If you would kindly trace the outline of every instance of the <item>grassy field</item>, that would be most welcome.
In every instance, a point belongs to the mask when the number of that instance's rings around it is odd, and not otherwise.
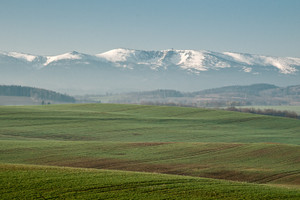
[[[186,175],[200,177],[205,177],[248,182],[275,184],[283,184],[300,188],[300,164],[299,160],[300,150],[299,146],[295,145],[269,144],[252,144],[206,143],[139,143],[117,142],[109,142],[55,141],[51,140],[31,141],[7,140],[1,142],[0,153],[1,151],[0,160],[7,163],[16,163],[63,166],[105,169],[113,169],[135,171]]]
[[[0,175],[1,179],[0,186],[0,196],[2,200],[9,199],[201,199],[205,200],[222,199],[249,199],[262,200],[299,199],[300,194],[300,190],[277,188],[259,185],[199,178],[169,175],[143,173],[85,169],[48,167],[21,165],[9,165],[0,165]]]
[[[41,187],[46,187],[49,180],[68,177],[72,180],[73,173],[82,171],[96,177],[108,173],[117,173],[111,184],[121,186],[116,191],[128,192],[134,199],[142,198],[144,187],[153,180],[186,180],[187,182],[162,183],[158,188],[163,187],[148,197],[155,199],[155,195],[160,195],[162,199],[168,194],[166,186],[174,184],[171,194],[180,198],[184,190],[190,191],[188,198],[196,198],[199,190],[211,196],[211,190],[222,191],[218,195],[231,194],[227,196],[216,196],[210,197],[206,195],[204,199],[239,199],[240,193],[245,193],[245,199],[258,199],[254,191],[262,192],[261,195],[269,195],[267,199],[279,199],[290,193],[290,199],[294,199],[295,195],[299,198],[300,180],[300,120],[207,109],[126,105],[98,104],[73,104],[71,105],[22,106],[0,107],[0,147],[1,179],[12,180],[11,184],[4,186],[11,192],[15,186],[16,191],[3,196],[9,200],[10,195],[21,195],[17,188],[26,187],[34,178],[28,177],[28,181],[19,181],[17,172],[27,176],[22,171],[30,171],[29,176],[39,176],[35,179],[42,181]],[[72,184],[64,186],[71,192],[60,191],[64,198],[94,198],[106,195],[116,198],[112,192],[105,192],[105,187],[95,180],[89,187],[98,187],[103,189],[87,189],[88,193],[76,191],[85,188],[84,184],[72,190]],[[171,176],[138,173],[141,179],[134,183],[138,189],[126,188],[123,183],[118,184],[119,176],[124,177],[124,181],[138,174],[126,172],[104,171],[95,169],[103,169],[148,172],[192,176],[196,178],[181,176]],[[195,177],[203,177],[254,183],[256,184],[241,184],[239,188],[247,188],[248,193],[241,189],[237,193],[233,192],[236,184],[240,184],[235,182],[225,182],[207,179],[200,179]],[[54,172],[43,180],[39,177],[49,169],[45,167],[20,165],[18,164],[40,165],[85,168],[85,169],[63,168],[48,168]],[[202,188],[195,183],[209,181],[217,185],[222,183],[218,189]],[[56,198],[59,193],[56,188],[53,192],[45,190],[41,198],[46,196]],[[280,198],[275,198],[277,189],[260,185],[265,184],[284,188],[280,190]],[[28,189],[37,195],[34,186],[28,186]],[[193,191],[185,187],[198,188]],[[146,184],[140,188],[137,183]],[[131,193],[136,189],[138,193]],[[86,168],[97,168],[88,170]]]
[[[300,144],[300,121],[298,120],[241,113],[206,109],[174,107],[143,106],[129,105],[100,104],[72,104],[68,105],[30,106],[0,107],[0,138],[6,139],[10,138],[14,140],[19,138],[23,140],[49,139],[67,141],[111,141],[134,142],[215,142],[238,143],[256,143],[267,142],[291,144]]]
[[[0,105],[41,105],[41,101],[34,100],[34,99],[30,97],[18,96],[0,96]]]

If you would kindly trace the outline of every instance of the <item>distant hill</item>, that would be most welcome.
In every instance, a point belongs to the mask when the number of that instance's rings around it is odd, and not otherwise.
[[[182,92],[174,90],[159,90],[128,93],[124,94],[100,96],[97,97],[93,96],[93,100],[110,103],[130,103],[158,105],[177,105],[184,106],[207,107],[220,107],[254,105],[300,105],[300,85],[284,87],[279,87],[275,85],[267,84],[252,84],[254,85],[238,86],[240,85],[210,89],[194,92]]]
[[[254,85],[242,86],[229,86],[218,88],[204,90],[192,93],[194,96],[197,95],[216,94],[231,94],[233,93],[242,95],[246,94],[251,95],[260,95],[258,94],[262,91],[273,89],[277,89],[280,88],[276,86],[271,84],[252,84]]]
[[[75,98],[68,95],[63,94],[48,90],[38,88],[21,86],[11,85],[0,85],[0,105],[12,105],[33,104],[39,104],[60,103],[58,102],[65,103],[73,103],[76,101]]]
[[[292,86],[284,87],[278,88],[280,87],[275,88],[272,90],[267,90],[262,92],[263,94],[272,96],[283,97],[292,96],[290,95],[295,96],[295,95],[300,96],[300,85],[296,85]]]
[[[266,84],[254,84],[247,86],[231,86],[218,88],[196,92],[193,93],[193,96],[200,101],[205,99],[209,103],[213,102],[217,102],[223,104],[226,102],[226,106],[253,105],[300,105],[300,85],[284,87],[279,87],[274,85]]]

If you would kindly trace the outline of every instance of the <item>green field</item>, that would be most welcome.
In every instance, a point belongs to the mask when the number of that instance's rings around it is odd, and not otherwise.
[[[172,199],[194,198],[203,195],[203,199],[261,199],[300,199],[300,120],[217,110],[193,108],[100,104],[73,104],[69,105],[23,106],[0,107],[0,144],[1,180],[11,180],[2,182],[2,199],[12,199],[24,194],[31,198],[35,195],[43,195],[39,198],[110,198],[131,197],[137,199],[146,197],[155,199],[159,196],[163,199],[168,197]],[[83,173],[86,179],[75,175]],[[65,184],[64,189],[59,190],[60,184]],[[124,171],[135,171],[148,173],[136,173]],[[77,185],[72,185],[72,181],[81,183]],[[116,191],[120,191],[120,196],[116,197]],[[104,171],[102,169],[123,171]],[[199,177],[214,178],[214,179],[204,179]],[[83,169],[68,168],[64,167],[74,167]],[[48,166],[59,166],[64,168],[52,167]],[[108,182],[98,181],[108,179]],[[127,180],[130,184],[126,188]],[[247,182],[252,184],[239,183]],[[53,188],[48,190],[43,188]]]
[[[88,169],[62,168],[21,165],[0,165],[0,174],[1,180],[0,185],[1,199],[92,199],[208,199],[253,199],[257,200],[286,199],[299,199],[300,194],[300,190],[295,190],[271,187],[259,185],[224,181],[209,179],[180,176],[144,173],[128,172]]]
[[[207,109],[174,107],[144,106],[128,105],[102,104],[71,104],[69,105],[29,106],[5,107],[0,107],[0,134],[3,139],[14,139],[31,140],[41,139],[67,141],[103,141],[142,142],[217,142],[240,143],[254,143],[269,142],[300,145],[300,139],[299,135],[300,129],[300,121],[291,119],[253,115],[248,114]]]

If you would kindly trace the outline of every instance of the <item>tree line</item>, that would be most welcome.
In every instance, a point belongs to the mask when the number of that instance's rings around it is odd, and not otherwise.
[[[281,117],[296,118],[300,118],[300,117],[296,112],[284,110],[280,111],[282,110],[268,109],[264,109],[246,108],[229,107],[225,109],[229,111],[245,112],[246,113],[260,114],[263,115],[277,116]]]
[[[38,88],[22,86],[10,85],[0,85],[0,96],[18,96],[31,97],[36,99],[52,101],[65,102],[73,103],[75,102],[75,98],[71,96],[64,94],[59,93],[52,91]]]
[[[245,108],[239,108],[232,106],[224,109],[225,110],[232,111],[249,113],[256,114],[273,116],[284,117],[299,119],[300,119],[300,117],[296,112],[292,111],[282,110],[269,109],[265,109]],[[139,104],[146,105],[166,106],[186,107],[202,107],[198,105],[196,104],[198,103],[186,103],[188,104],[181,103],[169,102],[149,101],[143,101]]]

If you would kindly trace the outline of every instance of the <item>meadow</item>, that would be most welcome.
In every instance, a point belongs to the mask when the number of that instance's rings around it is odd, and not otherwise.
[[[210,179],[181,176],[130,172],[106,170],[84,169],[48,167],[29,165],[12,165],[6,164],[0,166],[0,175],[1,179],[0,186],[1,200],[12,199],[202,199],[206,200],[221,199],[254,199],[259,200],[270,199],[299,199],[300,191],[296,190],[277,188],[260,185],[225,181]]]
[[[1,176],[3,189],[1,199],[12,199],[24,194],[31,198],[41,193],[41,198],[109,198],[138,199],[144,197],[155,199],[160,198],[182,199],[185,194],[187,198],[194,199],[202,195],[204,199],[299,199],[300,179],[300,120],[210,109],[110,104],[71,104],[67,105],[23,106],[0,106],[0,150]],[[59,184],[64,184],[63,189],[59,189]]]

